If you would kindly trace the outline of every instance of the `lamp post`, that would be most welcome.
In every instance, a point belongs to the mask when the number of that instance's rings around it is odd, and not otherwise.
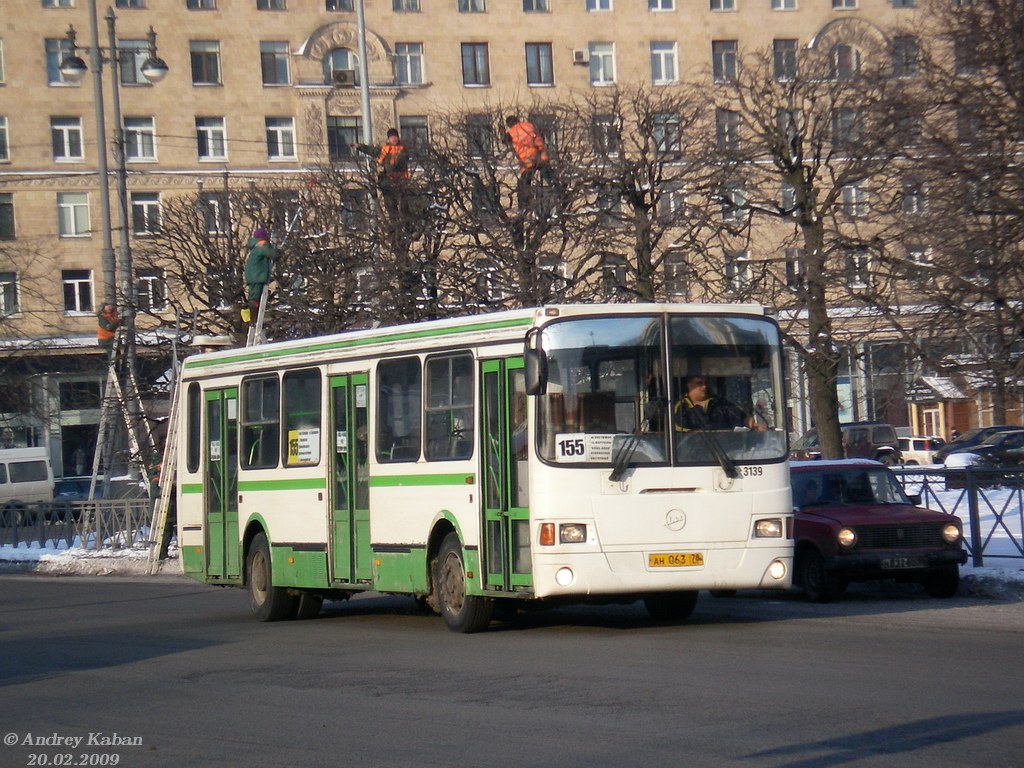
[[[70,82],[79,82],[88,70],[92,71],[97,145],[97,164],[100,196],[102,244],[101,261],[104,283],[103,302],[116,304],[116,273],[120,277],[121,295],[121,320],[125,335],[126,359],[128,371],[128,404],[133,408],[138,402],[134,386],[136,368],[135,347],[135,320],[136,292],[129,234],[130,221],[128,211],[125,135],[121,116],[119,90],[121,58],[126,54],[134,56],[134,50],[118,48],[116,34],[116,16],[109,6],[105,14],[108,36],[106,49],[100,47],[96,0],[89,0],[90,45],[87,49],[89,57],[89,66],[77,55],[76,34],[73,26],[68,27],[67,38],[70,44],[70,54],[60,63],[60,71]],[[103,64],[110,64],[111,97],[113,110],[115,175],[119,214],[118,231],[119,238],[118,265],[113,253],[105,117],[102,82]],[[151,26],[147,35],[148,55],[141,68],[143,76],[152,84],[161,81],[168,72],[167,64],[156,55],[156,34]]]

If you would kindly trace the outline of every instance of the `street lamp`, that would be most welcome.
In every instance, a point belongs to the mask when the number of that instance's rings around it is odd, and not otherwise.
[[[97,144],[97,159],[102,225],[102,241],[101,264],[104,281],[104,303],[116,304],[115,272],[119,272],[122,298],[122,323],[125,335],[126,358],[128,373],[127,400],[132,410],[138,403],[135,381],[136,364],[135,349],[135,316],[136,294],[129,237],[129,226],[125,140],[120,107],[119,89],[120,79],[119,66],[124,55],[134,55],[133,51],[117,47],[116,18],[112,9],[108,7],[105,16],[108,33],[108,46],[102,49],[99,42],[96,0],[89,0],[90,45],[88,49],[89,66],[77,55],[76,34],[74,27],[70,25],[67,34],[70,51],[60,65],[61,74],[70,82],[80,82],[88,70],[92,70]],[[105,121],[102,82],[103,64],[111,64],[111,88],[114,128],[114,154],[119,212],[119,270],[113,254]],[[156,32],[150,27],[147,37],[148,55],[141,68],[142,75],[151,83],[160,82],[168,72],[168,65],[156,55]]]

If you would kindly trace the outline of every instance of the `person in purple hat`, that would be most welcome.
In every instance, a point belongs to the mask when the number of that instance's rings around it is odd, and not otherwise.
[[[272,261],[277,257],[277,252],[271,244],[268,232],[263,227],[259,227],[254,230],[252,237],[246,242],[249,250],[244,269],[244,277],[247,288],[247,298],[249,305],[250,320],[258,311],[264,288],[269,281]]]

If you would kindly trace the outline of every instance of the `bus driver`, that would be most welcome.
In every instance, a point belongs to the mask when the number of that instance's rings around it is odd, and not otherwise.
[[[753,430],[764,431],[764,427],[752,416],[748,416],[738,407],[724,398],[709,394],[706,376],[697,374],[688,376],[684,379],[685,396],[675,404],[676,431],[687,431],[697,429],[728,430],[745,427]]]

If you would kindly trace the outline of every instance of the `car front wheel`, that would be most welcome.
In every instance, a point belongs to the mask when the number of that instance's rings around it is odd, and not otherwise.
[[[842,593],[842,586],[840,580],[835,573],[828,570],[823,557],[817,550],[809,549],[802,551],[799,557],[798,569],[802,576],[802,587],[808,599],[813,602],[819,603],[832,602]]]

